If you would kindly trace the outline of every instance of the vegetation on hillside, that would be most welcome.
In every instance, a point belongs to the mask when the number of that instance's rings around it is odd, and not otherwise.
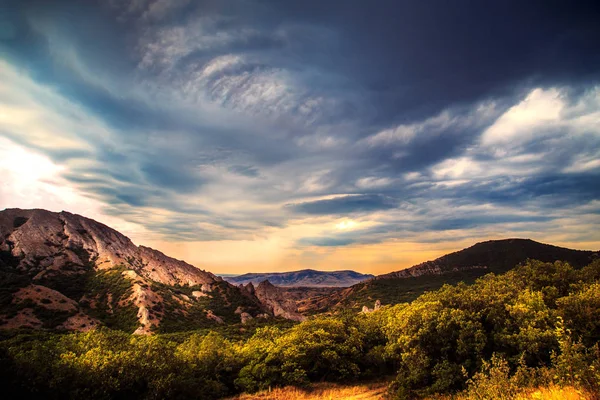
[[[470,284],[480,277],[485,270],[474,270],[469,270],[452,272],[441,275],[424,275],[419,277],[379,279],[363,282],[353,286],[351,291],[347,296],[343,298],[340,305],[344,307],[360,308],[365,305],[372,307],[373,303],[378,299],[383,304],[399,304],[413,301],[425,292],[436,290],[447,284],[452,285],[462,282]]]
[[[132,281],[124,277],[123,272],[127,269],[123,266],[118,266],[110,269],[97,271],[89,275],[85,283],[85,288],[86,298],[80,302],[87,314],[101,321],[109,328],[116,329],[131,333],[135,331],[138,325],[138,309],[129,299],[132,293]]]
[[[456,284],[460,282],[471,283],[478,278],[491,272],[498,274],[503,273],[524,262],[529,259],[534,259],[546,262],[561,260],[576,268],[584,267],[600,255],[596,252],[569,249],[541,243],[528,239],[505,239],[481,242],[464,249],[412,267],[408,269],[378,276],[377,278],[353,286],[349,292],[343,295],[340,302],[342,307],[349,307],[360,308],[364,305],[369,305],[378,299],[384,304],[395,304],[412,301],[425,292],[439,289],[445,284]],[[423,274],[419,276],[410,276],[407,272],[412,270]]]
[[[312,382],[347,382],[391,376],[390,394],[398,399],[454,395],[477,399],[513,398],[535,387],[567,387],[585,391],[591,396],[600,393],[600,259],[578,271],[565,262],[546,263],[531,261],[502,275],[491,274],[479,279],[472,285],[460,284],[424,294],[412,302],[384,307],[377,312],[362,314],[348,311],[332,317],[317,317],[291,327],[262,326],[249,338],[229,338],[218,332],[188,334],[184,337],[171,335],[135,336],[105,328],[90,332],[73,334],[31,333],[12,334],[0,342],[0,382],[5,393],[44,398],[217,398],[241,392],[251,392],[292,385],[301,387]]]
[[[171,286],[153,282],[152,287],[153,291],[160,294],[163,299],[163,311],[161,322],[157,329],[157,333],[169,333],[202,329],[214,327],[216,322],[206,317],[206,310],[210,310],[227,324],[235,324],[240,322],[240,316],[234,312],[240,306],[244,311],[255,315],[263,312],[257,300],[244,296],[241,292],[225,282],[216,282],[211,293],[204,297],[194,298],[193,291],[201,291],[201,286]],[[184,310],[173,295],[184,295],[195,300]]]
[[[39,262],[26,268],[19,268],[20,257],[14,257],[10,251],[0,252],[0,324],[9,320],[23,310],[30,309],[32,314],[41,321],[43,328],[54,329],[64,323],[73,313],[50,310],[31,301],[13,302],[13,296],[18,290],[29,285],[40,285],[57,291],[76,302],[86,314],[98,320],[102,326],[132,334],[139,326],[138,311],[131,298],[134,281],[124,273],[134,266],[117,265],[112,268],[99,270],[95,266],[96,260],[83,248],[73,245],[68,249],[76,254],[82,263],[67,262],[59,269],[47,269],[40,267]],[[162,323],[153,329],[159,333],[168,333],[216,328],[220,323],[206,316],[209,310],[228,324],[236,324],[240,322],[238,307],[254,315],[261,314],[263,310],[258,300],[245,296],[238,290],[225,282],[216,282],[211,292],[202,297],[193,297],[193,291],[202,291],[201,286],[175,286],[152,282],[151,289],[160,295],[162,301],[151,307],[150,314],[158,316]]]

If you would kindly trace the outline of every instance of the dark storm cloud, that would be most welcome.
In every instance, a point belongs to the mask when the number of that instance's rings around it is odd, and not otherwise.
[[[170,164],[165,164],[152,163],[141,166],[141,170],[146,180],[152,184],[163,188],[186,192],[193,191],[198,188],[202,181],[198,176],[191,171],[184,170],[176,165]]]
[[[227,231],[251,232],[262,227],[282,227],[292,218],[406,212],[423,219],[429,210],[404,208],[406,204],[445,200],[445,207],[488,204],[517,208],[528,203],[546,209],[583,205],[598,200],[600,141],[593,118],[577,120],[578,116],[593,115],[600,107],[593,90],[600,81],[598,2],[520,1],[393,2],[382,1],[367,5],[364,1],[200,1],[111,0],[92,2],[60,1],[24,1],[2,8],[0,23],[0,59],[84,111],[72,112],[68,105],[48,101],[43,105],[74,121],[89,116],[80,126],[94,125],[97,130],[72,129],[80,148],[57,148],[0,125],[0,133],[69,167],[63,176],[87,193],[130,218],[171,237],[227,238]],[[558,123],[531,128],[531,139],[514,144],[482,145],[483,133],[536,88],[559,88],[565,108]],[[302,245],[335,246],[402,236],[401,231],[464,229],[519,221],[550,222],[545,216],[515,217],[429,215],[427,222],[389,217],[378,231],[361,231],[362,238],[307,238]],[[457,173],[464,182],[444,187],[439,165],[462,157],[484,166],[479,174]],[[135,207],[161,208],[175,213],[170,224],[157,225],[140,217]],[[245,209],[219,210],[226,201],[244,203]],[[541,156],[515,166],[504,158]],[[304,199],[334,195],[338,197],[310,202]],[[0,91],[0,101],[13,101]],[[193,225],[200,220],[212,227]],[[518,168],[531,171],[523,177]]]
[[[289,18],[302,23],[335,26],[344,39],[338,47],[330,49],[330,56],[316,59],[317,65],[326,67],[334,58],[342,73],[353,78],[370,94],[378,109],[376,119],[382,118],[384,123],[391,118],[401,120],[444,108],[451,104],[469,103],[477,99],[511,94],[525,84],[563,84],[582,83],[598,78],[600,57],[595,48],[600,37],[597,25],[598,3],[591,1],[564,2],[560,1],[507,1],[495,2],[457,1],[450,5],[439,1],[419,2],[382,1],[368,7],[361,1],[328,2],[310,1],[293,4],[286,2],[266,2],[282,13],[282,19]]]
[[[440,219],[426,226],[427,229],[443,231],[446,230],[453,230],[470,228],[480,226],[484,226],[492,224],[515,223],[524,223],[547,222],[552,220],[554,218],[547,216],[532,216],[512,215],[487,216],[484,215],[480,216],[474,216],[463,218]]]
[[[354,196],[346,196],[330,199],[294,204],[287,206],[295,211],[301,213],[319,215],[328,215],[370,212],[381,210],[388,210],[397,207],[397,200],[381,195],[356,195]]]
[[[356,241],[352,239],[348,238],[330,238],[312,237],[310,238],[304,238],[298,241],[298,244],[302,246],[308,246],[331,247],[346,246],[355,243]]]
[[[258,169],[252,166],[238,165],[234,165],[230,167],[229,166],[229,171],[242,175],[249,177],[258,177],[259,173]]]

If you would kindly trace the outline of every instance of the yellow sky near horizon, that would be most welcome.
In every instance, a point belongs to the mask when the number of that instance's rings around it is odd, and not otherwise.
[[[404,269],[426,261],[432,260],[449,253],[461,250],[482,241],[502,239],[515,236],[499,236],[476,239],[467,239],[455,242],[425,243],[391,241],[385,243],[345,246],[332,249],[313,249],[314,253],[309,257],[296,251],[282,252],[282,256],[269,256],[270,252],[261,252],[260,243],[228,242],[185,242],[177,243],[165,241],[149,241],[148,245],[176,258],[182,259],[191,264],[217,274],[240,274],[254,272],[284,272],[310,268],[325,271],[348,270],[377,275]],[[600,242],[563,242],[533,238],[538,241],[563,247],[581,250],[600,250]]]

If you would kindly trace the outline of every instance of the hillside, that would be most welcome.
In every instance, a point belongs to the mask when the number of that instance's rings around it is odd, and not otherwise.
[[[257,298],[224,281],[219,277],[147,247],[134,245],[129,238],[103,224],[84,217],[66,212],[55,213],[43,210],[8,209],[0,212],[0,328],[18,328],[22,327],[75,330],[86,330],[102,325],[135,333],[168,332],[201,328],[227,323],[239,323],[243,312],[253,317],[270,315]]]
[[[481,242],[462,250],[445,255],[432,261],[428,261],[403,270],[377,276],[373,279],[331,294],[326,302],[321,298],[315,309],[322,311],[335,306],[372,307],[375,300],[379,300],[384,304],[394,304],[411,301],[426,291],[436,290],[446,284],[454,284],[460,282],[470,283],[479,277],[491,272],[502,273],[529,259],[533,259],[545,262],[564,261],[577,268],[587,265],[599,255],[599,251],[585,251],[569,249],[541,243],[528,239],[506,239]]]
[[[273,285],[285,287],[348,287],[374,277],[373,275],[360,273],[348,270],[344,271],[318,271],[310,269],[296,271],[279,273],[250,273],[232,277],[223,276],[223,279],[234,284],[245,284],[252,283],[257,286],[260,282],[267,280]]]
[[[7,398],[79,399],[84,392],[87,399],[129,398],[134,399],[218,399],[239,395],[236,399],[353,398],[380,398],[385,395],[399,399],[595,399],[600,391],[600,347],[600,259],[578,270],[563,262],[545,263],[531,260],[505,273],[479,278],[474,284],[449,286],[424,294],[410,303],[383,307],[368,313],[349,312],[315,317],[293,325],[264,327],[245,337],[230,337],[228,332],[189,332],[151,337],[131,335],[120,331],[102,329],[84,333],[59,334],[52,332],[0,332],[0,383]]]
[[[445,255],[435,260],[425,262],[403,270],[377,276],[376,279],[404,278],[416,277],[424,275],[438,275],[469,270],[485,270],[485,273],[490,272],[500,273],[505,272],[528,259],[534,259],[546,262],[552,262],[558,260],[569,262],[573,266],[580,267],[589,264],[592,256],[598,252],[569,249],[541,243],[528,239],[511,238],[502,240],[492,240],[478,243],[468,248]]]

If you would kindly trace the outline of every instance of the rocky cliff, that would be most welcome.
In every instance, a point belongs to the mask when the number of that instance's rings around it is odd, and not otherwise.
[[[277,316],[292,320],[301,321],[306,318],[297,312],[297,305],[296,301],[287,296],[285,291],[271,284],[267,279],[259,284],[254,290],[256,296],[264,306],[266,306],[273,315],[277,317]],[[252,285],[250,282],[248,286]]]
[[[15,257],[19,258],[18,268],[23,269],[37,268],[41,276],[52,271],[63,270],[66,265],[83,265],[93,262],[98,269],[112,268],[117,265],[125,265],[136,271],[142,277],[170,285],[199,285],[221,281],[219,277],[179,260],[174,259],[148,247],[134,245],[129,238],[103,224],[87,218],[66,212],[55,213],[43,210],[31,210],[9,209],[0,213],[0,251],[8,251]]]
[[[0,212],[0,328],[56,328],[86,330],[101,325],[143,333],[195,329],[226,321],[239,322],[240,317],[233,312],[239,308],[250,314],[264,313],[265,309],[255,297],[246,295],[237,288],[212,274],[150,248],[133,244],[129,238],[109,227],[91,219],[66,212],[56,213],[38,209],[34,210],[8,209]]]

